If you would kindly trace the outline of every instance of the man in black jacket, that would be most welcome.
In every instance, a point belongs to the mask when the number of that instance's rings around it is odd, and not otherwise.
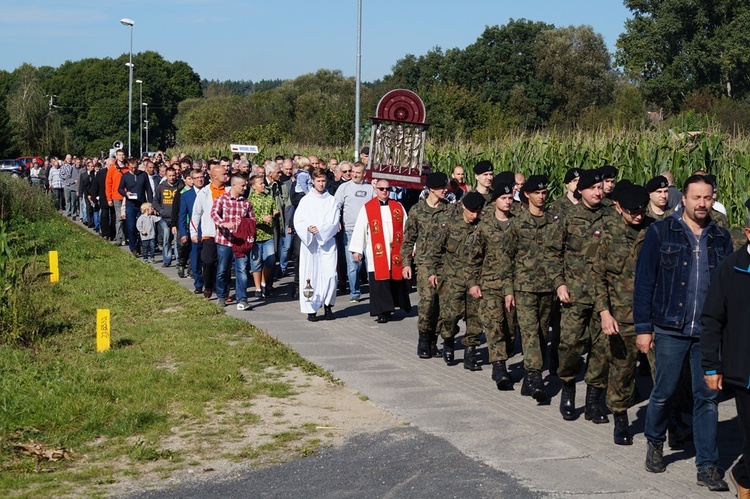
[[[750,498],[750,361],[750,331],[747,326],[750,322],[750,309],[747,305],[747,297],[750,292],[750,245],[746,244],[721,262],[710,285],[701,316],[701,334],[702,366],[706,383],[710,389],[717,391],[725,388],[734,392],[743,445],[743,453],[735,466],[730,472],[730,476],[737,488],[739,498]],[[750,242],[750,218],[743,231]],[[750,200],[746,204],[750,209]]]

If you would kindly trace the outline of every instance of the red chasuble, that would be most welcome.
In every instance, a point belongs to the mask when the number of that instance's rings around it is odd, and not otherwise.
[[[389,243],[385,241],[380,201],[376,198],[368,201],[365,205],[370,233],[370,241],[372,248],[375,280],[402,280],[403,263],[400,254],[400,250],[404,239],[403,232],[404,209],[400,203],[389,200],[387,205],[390,209],[393,225],[393,241]],[[391,254],[390,271],[386,248],[386,244],[390,244]]]

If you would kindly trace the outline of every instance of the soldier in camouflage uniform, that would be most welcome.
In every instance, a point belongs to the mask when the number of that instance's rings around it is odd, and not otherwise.
[[[547,334],[550,324],[553,296],[553,283],[550,277],[554,272],[551,268],[551,251],[548,245],[554,236],[557,226],[557,222],[552,215],[544,211],[544,205],[547,193],[547,178],[540,175],[533,175],[523,186],[520,196],[528,201],[528,208],[515,219],[503,241],[502,258],[500,266],[506,309],[517,308],[518,321],[520,328],[524,359],[525,376],[521,391],[523,396],[531,396],[540,403],[546,402],[548,398],[542,379],[541,373],[543,368]]]
[[[477,163],[473,168],[474,173],[477,185],[475,191],[482,195],[485,204],[489,204],[491,201],[492,192],[491,187],[494,176],[493,172],[494,168],[491,162],[485,160]]]
[[[439,309],[438,291],[428,282],[429,273],[425,266],[426,254],[440,228],[441,223],[455,207],[445,201],[448,183],[447,174],[440,172],[428,174],[426,181],[428,195],[411,208],[404,230],[404,242],[401,248],[401,255],[403,262],[403,278],[409,280],[413,277],[413,269],[416,269],[416,284],[419,297],[418,316],[418,327],[419,337],[417,353],[420,358],[429,358],[440,355],[437,345]]]
[[[600,399],[607,382],[608,345],[600,329],[599,312],[595,307],[592,268],[602,234],[606,225],[609,211],[601,208],[602,180],[598,170],[584,170],[581,174],[575,195],[581,196],[581,203],[569,209],[559,223],[552,242],[555,261],[552,278],[553,285],[562,304],[561,331],[558,375],[563,382],[560,406],[560,412],[565,420],[575,420],[575,378],[583,365],[582,356],[587,345],[589,350],[585,381],[587,385],[585,418],[596,423],[610,422],[600,406]]]
[[[658,175],[647,182],[645,186],[650,198],[648,208],[647,216],[655,220],[666,218],[668,210],[667,206],[669,193],[669,186],[667,178],[661,175]]]
[[[616,178],[618,174],[618,169],[611,165],[605,165],[599,168],[599,172],[602,178],[603,196],[601,202],[601,206],[614,211],[614,205],[612,197],[614,188],[616,184]]]
[[[429,252],[425,262],[430,284],[438,290],[440,306],[441,334],[444,340],[443,351],[443,358],[448,365],[452,365],[454,361],[454,338],[458,329],[457,324],[461,317],[465,317],[467,330],[461,343],[466,347],[464,357],[464,368],[474,371],[482,368],[476,363],[476,346],[480,345],[480,339],[482,328],[478,314],[480,293],[478,284],[481,271],[483,256],[476,243],[476,230],[484,200],[482,194],[473,191],[463,196],[460,207],[442,224],[433,244],[429,246]]]
[[[609,362],[609,374],[606,403],[614,417],[614,443],[620,445],[632,445],[632,438],[629,432],[627,409],[633,405],[635,386],[636,364],[638,353],[633,315],[633,296],[636,262],[647,228],[654,220],[646,215],[649,199],[648,191],[643,186],[629,185],[618,193],[614,200],[620,220],[613,219],[602,236],[594,264],[596,309],[600,311],[601,327],[609,342],[610,351]]]
[[[513,201],[513,184],[499,182],[499,176],[493,180],[492,185],[494,212],[484,213],[476,228],[476,244],[484,257],[481,268],[479,316],[487,338],[489,360],[493,366],[492,377],[499,390],[512,389],[512,381],[507,369],[506,362],[509,357],[508,345],[515,333],[516,324],[514,311],[505,311],[501,282],[501,260],[502,242],[515,216],[509,212]]]

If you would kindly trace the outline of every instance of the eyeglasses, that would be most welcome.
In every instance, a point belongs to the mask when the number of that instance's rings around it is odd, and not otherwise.
[[[390,190],[390,187],[376,187],[377,190],[382,191],[386,191]]]
[[[350,173],[353,171],[351,170],[341,170],[341,173]]]

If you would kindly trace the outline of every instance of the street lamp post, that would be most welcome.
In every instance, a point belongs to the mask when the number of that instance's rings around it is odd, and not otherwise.
[[[133,65],[132,61],[133,45],[133,34],[134,20],[127,18],[120,19],[121,24],[130,27],[130,54],[128,66],[129,66],[129,100],[128,123],[128,156],[131,157],[132,141],[132,98],[133,76]]]
[[[148,122],[149,124],[148,115],[148,104],[146,103],[140,103],[145,107],[145,111],[144,115],[145,117],[144,121],[145,135],[145,144],[146,146],[145,151],[148,155],[149,142],[148,135],[148,128],[149,130]]]
[[[361,96],[360,92],[361,82],[361,33],[362,11],[362,0],[358,0],[357,21],[357,43],[356,66],[355,99],[355,143],[354,160],[359,161],[360,132],[360,102]]]
[[[140,153],[139,160],[143,155],[143,114],[142,116],[143,107],[139,105],[139,141]],[[142,95],[143,97],[142,91],[143,81],[139,79],[134,81],[139,85],[139,102],[143,102]]]

